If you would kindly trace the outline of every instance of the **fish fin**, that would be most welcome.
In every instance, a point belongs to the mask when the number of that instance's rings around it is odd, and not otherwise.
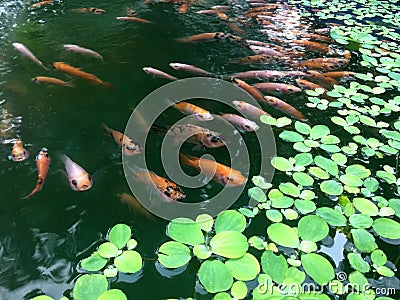
[[[160,133],[164,134],[168,132],[168,127],[158,125],[154,124],[151,127],[152,130],[158,133]]]
[[[73,80],[71,80],[67,82],[66,83],[65,85],[69,87],[75,87],[75,83],[74,85]]]
[[[193,158],[195,158],[195,157],[187,155],[188,156],[182,155],[184,154],[179,153],[179,159],[180,163],[183,163],[181,164],[188,166],[192,166],[190,167],[194,166],[194,163]]]
[[[103,128],[105,132],[110,134],[111,132],[110,128],[104,123],[101,124],[101,125]]]
[[[112,84],[107,82],[102,82],[101,85],[105,87],[110,89],[113,88]]]

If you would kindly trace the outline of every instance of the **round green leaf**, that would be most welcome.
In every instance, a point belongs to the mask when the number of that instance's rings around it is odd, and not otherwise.
[[[169,236],[176,241],[193,246],[197,244],[201,244],[204,243],[204,237],[199,225],[192,220],[185,218],[176,218],[169,223],[167,231]]]
[[[312,212],[316,209],[316,206],[314,202],[313,201],[305,200],[295,200],[294,204],[296,208],[302,215]]]
[[[99,255],[98,252],[94,252],[91,256],[82,260],[81,263],[82,268],[83,268],[88,271],[97,271],[101,270],[107,263],[109,261],[105,258]]]
[[[371,175],[371,171],[363,166],[358,164],[353,164],[355,165],[348,166],[345,171],[348,174],[356,176],[362,179],[370,176]]]
[[[41,296],[37,296],[33,298],[30,299],[32,300],[53,300],[55,299],[46,295],[39,295]]]
[[[308,254],[303,254],[301,257],[301,262],[304,269],[307,274],[316,282],[320,285],[324,285],[326,284],[335,277],[333,268],[331,264],[327,259],[320,255],[313,253]]]
[[[274,282],[278,283],[282,283],[286,276],[286,273],[288,269],[288,265],[283,255],[275,255],[271,250],[267,250],[262,254],[261,259],[261,264],[263,271],[271,277]]]
[[[283,171],[289,171],[293,170],[293,163],[291,163],[288,159],[281,157],[274,157],[271,161],[272,166],[278,170]]]
[[[321,207],[316,210],[316,214],[325,220],[329,225],[337,227],[341,227],[346,225],[346,218],[342,213],[337,210],[327,207]]]
[[[387,258],[385,254],[382,250],[378,249],[376,250],[374,250],[371,254],[371,259],[374,265],[381,266],[387,263]]]
[[[351,225],[355,228],[368,228],[372,226],[373,222],[372,218],[370,216],[363,214],[354,214],[349,217],[349,221]]]
[[[298,187],[292,183],[288,182],[289,183],[281,183],[279,186],[279,190],[283,193],[290,196],[297,197],[300,195],[300,191]]]
[[[351,273],[350,273],[348,278],[350,283],[355,285],[354,286],[354,287],[357,292],[365,292],[363,288],[364,287],[368,285],[368,281],[364,275],[360,272],[359,271],[355,271]]]
[[[167,268],[178,268],[185,265],[189,262],[191,258],[190,249],[185,245],[181,243],[173,241],[170,241],[165,243],[159,248],[158,253],[158,259],[161,264],[162,265]]]
[[[282,246],[292,248],[297,248],[299,245],[299,239],[294,229],[285,224],[280,223],[277,223],[270,225],[267,230],[267,233],[270,239],[274,242]]]
[[[378,215],[378,207],[371,201],[367,199],[363,198],[354,198],[353,201],[355,208],[363,214],[370,216],[374,216]]]
[[[193,247],[193,254],[199,258],[200,259],[206,259],[210,257],[212,253],[205,245],[200,244]]]
[[[110,266],[103,270],[104,277],[105,275],[108,278],[112,278],[117,276],[118,274],[118,269],[113,266]]]
[[[199,226],[200,228],[206,232],[210,232],[214,223],[213,217],[207,214],[202,214],[196,217],[196,222]]]
[[[221,292],[216,294],[215,295],[213,299],[214,300],[232,300],[232,298],[229,293],[225,292]],[[191,297],[190,300],[192,300]],[[261,117],[263,117],[262,115]]]
[[[304,137],[300,134],[296,132],[292,131],[284,131],[278,136],[283,140],[289,142],[300,142],[304,141]]]
[[[298,132],[302,134],[307,135],[310,133],[311,129],[311,128],[308,124],[298,121],[295,122],[295,127]]]
[[[210,244],[213,253],[228,258],[238,258],[244,255],[248,249],[248,245],[246,237],[238,231],[223,231],[218,233],[211,239]]]
[[[298,153],[294,158],[296,162],[296,166],[305,166],[309,165],[313,162],[313,158],[311,154],[309,153]]]
[[[248,290],[247,286],[244,282],[240,281],[236,281],[232,286],[231,291],[232,296],[236,298],[237,299],[244,299],[246,296],[248,292]]]
[[[132,249],[136,248],[137,244],[138,244],[136,240],[135,239],[131,239],[127,242],[127,246],[128,250],[134,250]]]
[[[298,218],[298,214],[295,210],[291,209],[286,209],[282,212],[283,214],[287,220],[294,220]]]
[[[266,199],[265,191],[258,187],[253,187],[249,189],[248,192],[249,197],[257,201],[258,202],[264,202],[268,199]]]
[[[400,218],[400,199],[395,198],[388,200],[388,206],[394,210],[395,211],[395,215]]]
[[[260,272],[260,266],[257,259],[250,253],[246,253],[244,256],[237,259],[230,259],[225,262],[225,265],[230,269],[232,273],[234,278],[238,280],[247,281],[253,280]]]
[[[376,233],[380,236],[384,238],[393,239],[399,239],[400,237],[400,225],[397,221],[387,218],[379,218],[374,221],[374,222],[372,226]]]
[[[318,247],[316,243],[308,240],[304,240],[300,243],[299,248],[300,250],[306,253],[309,253],[317,251]]]
[[[206,290],[210,293],[215,293],[225,291],[231,288],[233,281],[233,277],[231,272],[228,267],[225,266],[225,264],[218,260],[205,260],[201,265],[198,271],[198,275],[200,282]]]
[[[369,265],[362,257],[359,253],[349,253],[347,257],[348,257],[350,264],[354,269],[362,273],[366,273],[370,271],[370,267]]]
[[[281,222],[283,218],[282,213],[281,215],[280,211],[273,209],[269,209],[267,210],[266,211],[266,217],[270,220],[275,223]]]
[[[294,180],[299,184],[303,186],[312,186],[314,182],[314,180],[312,177],[305,173],[301,172],[296,172],[292,175]]]
[[[135,273],[139,271],[142,267],[142,258],[139,253],[133,250],[129,250],[125,251],[119,256],[114,259],[114,263],[116,267],[120,272],[127,273]]]
[[[127,300],[127,298],[125,294],[120,290],[118,289],[112,289],[108,290],[102,294],[100,296],[97,300]]]
[[[353,238],[354,244],[358,250],[362,252],[369,253],[378,248],[377,244],[375,243],[375,239],[373,235],[368,232],[364,229],[352,229],[351,232]]]
[[[347,157],[344,155],[340,153],[335,153],[333,154],[332,155],[332,160],[338,164],[339,165],[343,166],[345,165],[347,161]]]
[[[329,232],[329,228],[325,220],[318,216],[314,215],[309,215],[301,218],[298,224],[298,231],[299,237],[303,240],[311,241],[316,242],[321,240],[327,236]]]
[[[314,176],[320,179],[327,179],[329,178],[329,174],[325,171],[319,167],[310,167],[309,169],[309,173]]]
[[[322,156],[317,156],[314,158],[315,164],[329,173],[333,176],[337,176],[338,174],[338,166],[333,160],[326,158]]]
[[[326,180],[321,183],[320,186],[321,191],[329,195],[332,195],[337,196],[342,194],[343,192],[343,188],[341,184],[334,180]]]
[[[343,174],[345,175],[340,176],[339,180],[344,184],[351,187],[358,187],[362,185],[363,183],[363,181],[358,177],[354,175],[347,174]]]
[[[374,178],[369,177],[364,180],[364,186],[372,193],[378,190],[379,186],[379,182]]]
[[[114,244],[119,249],[120,249],[126,245],[126,244],[129,240],[131,236],[131,231],[130,227],[124,224],[118,224],[113,227],[112,228],[109,233],[109,238],[110,242]]]
[[[394,272],[387,267],[385,266],[378,266],[376,269],[376,270],[379,274],[384,276],[387,277],[392,277],[396,274]]]
[[[330,131],[328,127],[324,125],[316,125],[311,129],[310,134],[310,138],[314,140],[318,139],[322,137],[330,134]]]
[[[246,218],[240,213],[234,210],[228,210],[220,213],[217,217],[215,221],[215,229],[216,233],[218,233],[224,231],[234,231],[243,232],[246,227]]]
[[[97,300],[99,296],[107,290],[108,286],[108,281],[104,275],[96,274],[90,275],[86,274],[79,277],[76,282],[73,289],[73,296],[75,300]]]
[[[108,242],[104,242],[106,243],[101,244],[98,249],[98,254],[105,258],[109,258],[117,256],[119,251],[117,247],[114,243]]]

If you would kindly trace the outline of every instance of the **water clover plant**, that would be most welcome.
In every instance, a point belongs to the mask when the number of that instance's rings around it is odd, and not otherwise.
[[[212,293],[228,292],[234,297],[242,299],[247,295],[247,287],[244,282],[252,280],[256,278],[260,271],[260,266],[258,260],[251,254],[247,252],[249,245],[246,237],[242,233],[245,229],[247,224],[245,216],[237,211],[232,210],[228,210],[219,214],[214,221],[213,218],[207,215],[199,215],[195,221],[185,218],[178,218],[171,221],[168,226],[167,232],[172,240],[162,244],[158,250],[158,262],[163,266],[170,269],[182,267],[187,264],[191,259],[195,258],[201,262],[200,266],[197,273],[198,279],[207,292]]]

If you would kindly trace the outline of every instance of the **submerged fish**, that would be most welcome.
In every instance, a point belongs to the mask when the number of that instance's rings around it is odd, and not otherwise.
[[[65,50],[72,52],[84,54],[92,56],[99,59],[103,61],[103,56],[98,53],[90,49],[85,48],[77,45],[69,44],[65,44],[64,46]]]
[[[74,9],[74,11],[82,13],[101,14],[105,14],[107,12],[104,10],[99,8],[91,7],[87,7],[89,8],[84,8]]]
[[[19,52],[23,55],[27,57],[46,70],[49,70],[40,60],[36,58],[36,57],[26,46],[21,43],[14,42],[13,44],[12,44],[15,50]]]
[[[301,89],[293,85],[284,83],[266,82],[261,82],[263,83],[259,83],[252,85],[256,88],[261,91],[269,93],[274,95],[287,94],[301,92]]]
[[[261,118],[259,117],[263,115],[267,116],[269,116],[271,115],[260,108],[259,108],[253,105],[243,101],[241,101],[236,100],[232,102],[236,107],[239,111],[258,120]]]
[[[152,126],[152,129],[162,133],[166,133],[180,141],[184,140],[189,143],[204,147],[211,148],[216,148],[225,146],[230,141],[219,132],[212,131],[206,128],[191,124],[185,124],[183,125],[174,125],[169,128],[155,125]]]
[[[46,1],[41,1],[33,4],[29,7],[34,8],[35,8],[50,4],[54,3],[53,2],[53,0],[44,0]]]
[[[316,59],[311,59],[299,62],[300,63],[296,63],[292,66],[295,68],[300,68],[317,70],[322,71],[333,71],[345,66],[349,63],[349,59],[343,58],[314,58]]]
[[[296,78],[296,82],[302,89],[313,90],[314,90],[318,88],[325,90],[322,86],[319,85],[314,83],[307,80],[298,78],[297,80]]]
[[[285,71],[265,70],[253,70],[255,71],[250,71],[240,72],[233,75],[233,77],[237,78],[246,79],[278,79],[286,77],[296,77],[303,76],[307,75],[303,72],[299,71]]]
[[[238,36],[233,35],[229,33],[221,32],[209,32],[207,33],[203,33],[191,36],[180,38],[177,40],[180,42],[185,42],[183,43],[190,42],[195,42],[211,40],[224,40],[228,39],[236,43],[241,45],[248,46],[247,41]]]
[[[164,78],[174,81],[179,79],[171,75],[157,69],[150,67],[144,67],[143,69],[147,74]]]
[[[245,118],[235,114],[222,114],[221,117],[236,127],[246,132],[257,131],[260,127],[254,122]]]
[[[14,143],[11,154],[9,157],[9,159],[14,160],[12,161],[18,162],[26,160],[29,156],[29,152],[23,147],[23,142],[19,139],[14,142]]]
[[[326,54],[332,52],[330,47],[324,44],[322,44],[318,42],[314,42],[306,40],[294,40],[290,42],[301,46],[307,49],[307,50],[319,53]]]
[[[132,195],[125,193],[121,193],[123,194],[117,194],[117,195],[120,199],[121,203],[128,205],[131,210],[136,213],[140,213],[141,214],[149,220],[153,220],[154,218],[152,214],[134,197]]]
[[[66,82],[62,80],[56,78],[43,76],[38,76],[31,79],[31,81],[39,84],[50,84],[63,86],[74,87],[74,86],[75,85],[70,82]]]
[[[36,186],[30,194],[24,197],[24,199],[29,198],[42,189],[43,186],[46,178],[51,160],[46,148],[42,148],[39,153],[36,157],[36,164],[38,172],[38,178]]]
[[[271,96],[265,96],[264,98],[268,104],[277,109],[288,115],[293,117],[299,120],[305,121],[306,119],[305,118],[299,111],[289,104],[278,98]]]
[[[195,74],[202,75],[210,75],[211,73],[195,66],[181,63],[170,63],[169,65],[174,69],[180,71],[184,71]]]
[[[155,187],[161,196],[168,201],[179,201],[185,199],[186,195],[182,191],[178,185],[171,181],[163,177],[159,176],[153,172],[146,169],[140,168],[137,166],[132,167],[127,165],[127,169],[128,168],[135,179],[144,184],[151,187]]]
[[[244,81],[237,78],[233,78],[232,80],[236,85],[244,90],[257,100],[261,102],[265,102],[264,96],[263,95],[259,90],[252,86],[248,84]]]
[[[247,181],[246,177],[242,175],[240,171],[236,170],[224,165],[208,159],[203,158],[199,158],[191,156],[186,156],[180,153],[179,157],[182,164],[196,169],[200,173],[210,178],[224,186],[229,187],[236,187],[245,185]]]
[[[349,78],[354,77],[355,73],[356,74],[355,72],[345,71],[334,71],[330,72],[326,72],[321,74],[321,75],[332,78],[337,79]]]
[[[113,86],[109,83],[103,81],[94,75],[86,72],[82,71],[78,68],[73,67],[65,63],[61,62],[55,62],[50,65],[55,69],[58,70],[67,74],[71,76],[80,78],[88,81],[94,84],[101,85],[108,88],[110,88]]]
[[[67,156],[65,154],[61,154],[61,158],[65,166],[65,168],[67,172],[69,182],[72,189],[72,190],[77,191],[85,191],[91,188],[93,183],[92,180],[91,176],[80,166],[74,162]]]
[[[116,19],[121,20],[128,21],[132,21],[142,23],[153,23],[153,22],[142,18],[131,16],[119,16],[121,17],[116,17]]]
[[[190,115],[193,115],[197,120],[202,121],[209,121],[214,119],[210,112],[200,107],[190,103],[186,102],[179,102],[174,104],[173,103],[173,107],[177,109],[183,113]]]
[[[121,146],[124,154],[130,156],[141,154],[143,150],[139,143],[122,133],[118,131],[114,130],[110,128],[105,124],[103,123],[102,125],[105,131],[106,132],[114,139],[117,144]]]
[[[333,87],[333,85],[338,84],[338,81],[333,78],[330,77],[318,72],[319,71],[312,70],[308,70],[306,73],[308,74],[307,77],[312,79],[322,86],[323,87],[329,89]]]

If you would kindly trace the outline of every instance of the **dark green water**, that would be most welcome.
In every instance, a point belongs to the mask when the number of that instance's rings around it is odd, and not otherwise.
[[[178,5],[168,4],[145,5],[140,1],[89,1],[69,0],[29,12],[28,5],[17,1],[4,1],[0,5],[1,18],[0,25],[0,107],[1,117],[0,174],[1,206],[0,229],[0,299],[26,299],[41,293],[57,298],[73,287],[73,280],[78,276],[77,263],[92,252],[109,228],[120,221],[132,226],[135,239],[139,242],[138,250],[146,260],[142,273],[120,278],[113,286],[124,291],[130,299],[156,299],[193,296],[198,264],[192,262],[182,274],[168,272],[155,265],[156,251],[159,245],[168,240],[165,231],[166,220],[156,219],[152,222],[130,212],[119,200],[117,193],[130,192],[122,170],[119,148],[103,131],[100,124],[104,122],[113,128],[123,131],[132,109],[150,92],[169,81],[163,79],[153,78],[142,71],[144,66],[152,66],[182,78],[187,75],[173,70],[167,65],[171,62],[181,62],[193,64],[221,75],[249,69],[228,63],[231,59],[251,54],[246,50],[226,42],[217,43],[181,44],[176,42],[175,38],[204,32],[227,31],[228,27],[213,16],[177,13]],[[75,79],[76,88],[40,86],[30,82],[31,77],[42,75],[68,79],[55,71],[46,72],[12,49],[12,42],[23,42],[46,64],[55,61],[64,61],[95,75],[115,86],[110,90]],[[93,175],[94,187],[85,193],[72,192],[63,171],[63,164],[57,156],[64,152]],[[42,147],[48,147],[52,162],[43,190],[28,200],[20,199],[34,188],[37,176],[34,158]],[[15,163],[7,159],[11,149],[10,139],[20,136],[31,154],[30,159],[22,163]],[[103,63],[93,58],[64,51],[62,44],[77,44],[97,51],[105,57]],[[124,15],[126,5],[138,11],[140,17],[150,19],[155,24],[144,24],[119,21],[114,18]],[[304,96],[287,98],[311,120],[324,119],[322,114],[305,108]],[[157,147],[161,138],[156,136],[148,155],[155,155],[149,167],[162,176]],[[103,15],[78,14],[70,10],[84,6],[93,6],[105,9],[107,13]],[[248,133],[245,139],[254,151],[251,157],[256,169],[259,159],[255,137]],[[201,195],[213,194],[220,187],[213,182]],[[159,121],[166,122],[171,118],[179,118],[181,114],[171,111]],[[290,147],[277,144],[277,153],[289,153]],[[257,38],[256,29],[249,27],[245,29],[249,37]],[[234,207],[245,205],[248,197],[243,194]],[[217,112],[223,111],[225,107],[209,105],[208,109]],[[265,235],[265,224],[255,230],[254,234]],[[198,191],[185,190],[189,198],[198,196]],[[220,162],[227,162],[222,152],[216,154]],[[197,9],[205,9],[210,6],[204,1]]]

